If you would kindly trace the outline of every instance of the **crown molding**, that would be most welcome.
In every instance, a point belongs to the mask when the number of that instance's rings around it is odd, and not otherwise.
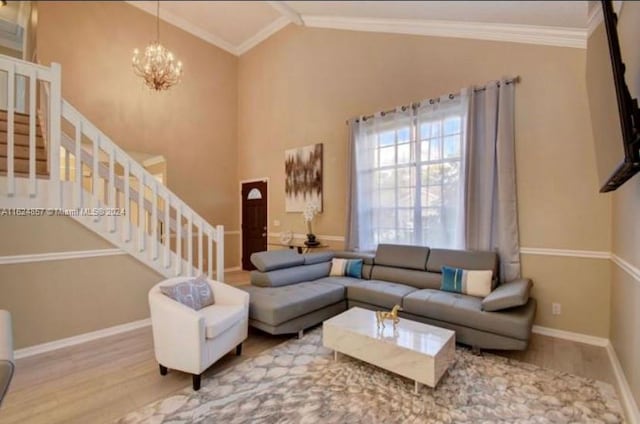
[[[587,30],[587,37],[591,35],[603,20],[602,8],[599,3],[588,13]],[[615,13],[619,17],[623,5],[623,1],[613,1],[613,8]]]
[[[254,35],[239,45],[235,47],[235,55],[239,56],[245,53],[275,33],[279,31],[290,23],[290,19],[286,16],[282,16],[277,19],[271,23],[264,27]]]
[[[589,34],[586,29],[523,25],[453,21],[396,19],[357,18],[328,16],[301,15],[282,1],[268,1],[267,3],[279,12],[282,16],[264,27],[251,37],[239,45],[235,45],[212,33],[166,10],[159,10],[161,19],[236,56],[242,55],[289,24],[304,25],[310,27],[361,31],[472,39],[578,48],[586,48],[586,41]],[[155,7],[149,2],[126,1],[128,4],[155,16]],[[589,16],[589,31],[596,27],[602,16],[600,8],[595,8]],[[618,14],[622,6],[622,1],[614,1],[614,8]]]
[[[199,38],[224,50],[234,55],[237,55],[237,47],[231,43],[216,35],[203,29],[172,13],[162,9],[160,9],[160,19],[173,25]],[[156,15],[156,8],[155,3],[149,2],[125,1],[130,5],[154,16]]]
[[[473,39],[545,45],[576,48],[586,48],[587,33],[586,29],[522,25],[451,21],[394,19],[352,18],[325,16],[318,16],[302,15],[303,20],[306,26],[311,27],[373,32],[379,32]]]
[[[304,25],[304,22],[300,14],[296,10],[292,8],[283,1],[267,1],[265,2],[278,12],[285,17],[292,23],[299,25]]]

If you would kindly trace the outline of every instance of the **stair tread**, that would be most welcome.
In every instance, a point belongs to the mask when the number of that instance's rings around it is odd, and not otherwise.
[[[14,155],[14,159],[16,160],[20,160],[20,161],[24,160],[28,161],[30,157],[26,156],[18,155]],[[46,162],[47,160],[47,158],[37,157],[35,158],[36,162]],[[8,157],[6,154],[0,153],[0,159],[8,159]]]
[[[49,177],[49,173],[47,172],[37,172],[36,170],[36,175],[35,173],[36,178],[43,179],[48,179]],[[29,177],[29,173],[14,171],[14,176],[18,178],[27,178]],[[7,176],[7,171],[5,170],[0,170],[0,176]]]
[[[29,136],[20,134],[14,134],[14,145],[29,146]],[[8,144],[8,138],[6,132],[0,132],[0,145],[4,145]],[[42,136],[35,136],[36,147],[44,148],[44,141]]]
[[[24,116],[25,117],[29,117],[30,115],[30,114],[19,112],[18,112],[14,110],[14,115]],[[0,114],[8,114],[8,111],[5,109],[0,109]]]
[[[14,168],[14,172],[23,172],[27,174],[29,173],[29,166],[30,164],[29,159],[14,158],[13,164]],[[35,160],[35,171],[38,173],[43,173],[47,172],[47,160]],[[0,156],[0,171],[8,171],[8,160],[6,157]]]
[[[14,125],[14,134],[26,135],[30,135],[29,123],[24,123],[16,122]],[[0,133],[8,133],[8,128],[7,121],[0,120]],[[36,134],[38,137],[42,137],[41,127],[36,123]]]

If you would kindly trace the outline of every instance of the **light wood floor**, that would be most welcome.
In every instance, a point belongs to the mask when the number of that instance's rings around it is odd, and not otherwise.
[[[31,357],[18,360],[15,378],[0,411],[0,423],[50,423],[107,423],[149,403],[166,397],[191,385],[191,379],[189,375],[170,371],[166,377],[160,376],[154,357],[150,327]],[[614,376],[604,348],[537,335],[533,335],[529,350],[522,352],[494,352],[522,361],[614,384]],[[291,336],[271,336],[250,328],[249,337],[244,346],[242,358],[231,353],[223,358],[205,373],[204,379],[222,370],[291,338]],[[238,284],[247,281],[247,273],[237,272],[227,275],[227,283]]]

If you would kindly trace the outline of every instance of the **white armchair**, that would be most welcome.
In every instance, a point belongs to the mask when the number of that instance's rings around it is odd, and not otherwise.
[[[5,310],[0,310],[0,406],[8,391],[8,388],[14,374],[15,365],[14,364],[13,338],[12,331],[11,316],[9,312]]]
[[[155,355],[162,375],[166,374],[168,368],[193,374],[193,390],[200,390],[201,374],[215,362],[235,347],[237,356],[241,354],[243,341],[248,337],[248,319],[249,297],[248,293],[217,281],[207,280],[213,291],[215,304],[196,311],[164,295],[160,290],[160,286],[172,285],[191,279],[190,277],[176,277],[163,281],[152,288],[148,295],[151,317]]]

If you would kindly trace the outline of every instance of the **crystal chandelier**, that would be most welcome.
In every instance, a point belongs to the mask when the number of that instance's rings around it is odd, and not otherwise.
[[[148,45],[145,49],[143,54],[136,48],[133,53],[132,63],[135,74],[143,78],[148,87],[157,91],[166,90],[180,81],[182,74],[182,63],[176,59],[170,51],[160,44],[160,32],[159,28],[160,24],[159,13],[160,2],[157,0],[157,32],[156,41]]]

